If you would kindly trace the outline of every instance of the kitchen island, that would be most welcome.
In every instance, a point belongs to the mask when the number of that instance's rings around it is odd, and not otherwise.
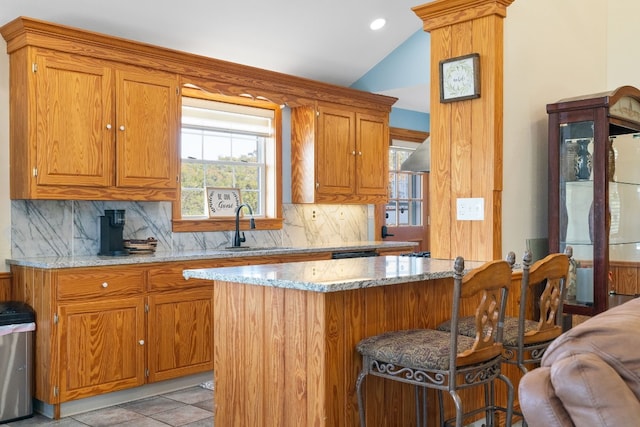
[[[399,256],[380,257],[187,270],[182,273],[186,279],[214,280],[214,333],[215,425],[231,426],[359,426],[355,382],[361,367],[361,358],[354,348],[360,339],[389,330],[431,327],[450,317],[453,279],[453,261]],[[369,376],[364,385],[368,423],[372,426],[393,425],[415,425],[413,389],[407,385]],[[466,261],[467,271],[483,263]],[[462,303],[462,313],[470,313],[474,307]],[[430,422],[435,422],[435,406],[431,406]],[[478,398],[470,393],[462,397],[468,400]]]

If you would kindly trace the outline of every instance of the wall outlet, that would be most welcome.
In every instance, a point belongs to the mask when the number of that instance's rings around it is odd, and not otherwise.
[[[457,202],[457,220],[484,220],[484,198],[458,198],[456,202]]]

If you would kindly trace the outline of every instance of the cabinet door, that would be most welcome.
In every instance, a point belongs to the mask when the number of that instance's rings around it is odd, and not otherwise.
[[[356,190],[357,194],[364,195],[378,195],[383,197],[386,202],[387,194],[388,170],[389,137],[387,124],[385,119],[378,116],[357,113],[356,141],[357,153],[356,157],[357,185]]]
[[[152,188],[173,189],[177,188],[177,166],[178,162],[177,137],[179,119],[178,110],[179,99],[177,75],[149,70],[132,71],[119,69],[116,73],[117,87],[117,110],[116,117],[117,127],[116,162],[117,166],[116,185],[120,187]]]
[[[121,299],[112,299],[100,301],[59,305],[59,348],[61,373],[60,374],[60,402],[86,397],[142,385],[145,379],[144,372],[145,349],[144,344],[144,306],[142,297]]]
[[[101,61],[79,56],[51,52],[51,53],[36,55],[36,92],[37,113],[36,160],[38,185],[111,186],[113,173],[113,136],[111,127],[113,114],[112,97],[112,71]]]
[[[148,358],[149,362],[149,381],[154,382],[183,376],[195,373],[213,370],[213,291],[212,286],[202,288],[182,291],[178,293],[164,293],[149,296],[148,330],[149,348]]]
[[[319,107],[318,126],[318,133],[316,151],[317,195],[350,195],[355,193],[355,159],[356,155],[355,140],[355,113],[324,107]]]

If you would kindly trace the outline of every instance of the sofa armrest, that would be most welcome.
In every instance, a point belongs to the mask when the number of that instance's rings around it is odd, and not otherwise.
[[[529,427],[547,427],[551,426],[566,427],[572,427],[574,426],[569,415],[556,395],[551,380],[551,369],[546,367],[541,367],[530,371],[521,378],[518,392],[520,408]]]
[[[640,415],[640,402],[616,370],[603,360],[595,353],[585,353],[572,355],[556,362],[550,367],[550,378],[553,389],[576,426],[588,426],[613,427],[637,425]]]

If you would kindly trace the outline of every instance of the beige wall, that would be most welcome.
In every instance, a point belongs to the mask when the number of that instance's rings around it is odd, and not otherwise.
[[[640,13],[640,3],[636,0],[608,0],[608,23],[607,46],[607,88],[613,88],[625,85],[640,87],[640,59],[637,46],[638,34],[638,25],[637,20]]]
[[[555,102],[563,98],[609,90],[624,85],[640,86],[640,59],[632,54],[635,26],[634,21],[640,12],[640,2],[632,0],[516,0],[509,8],[505,26],[504,131],[503,252],[513,250],[520,256],[525,247],[526,237],[547,237],[547,123],[546,104]]]

